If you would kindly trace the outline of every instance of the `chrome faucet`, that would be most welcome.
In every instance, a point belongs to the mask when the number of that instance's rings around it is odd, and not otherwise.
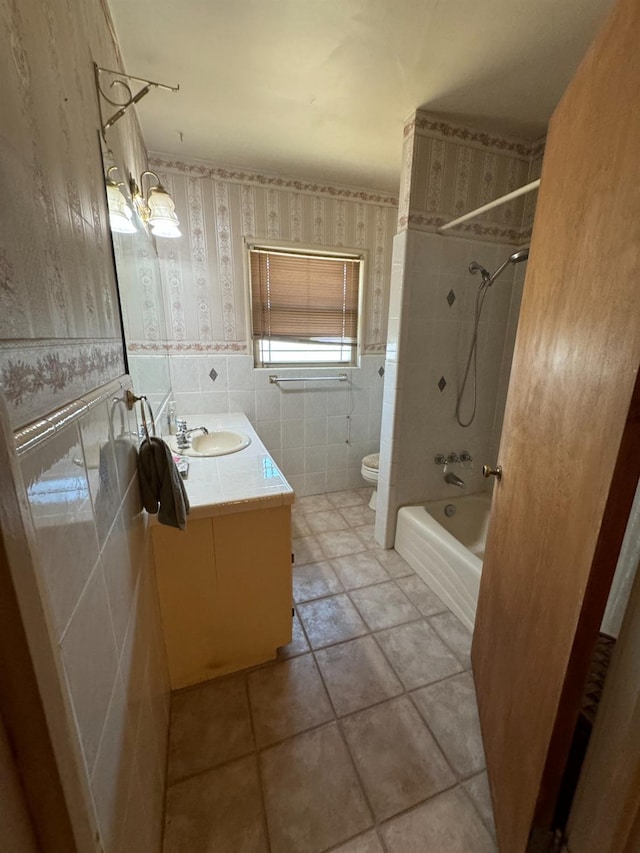
[[[195,432],[202,431],[206,436],[208,433],[208,429],[203,426],[195,428],[187,429],[187,425],[186,420],[178,420],[178,432],[176,436],[176,443],[179,450],[185,450],[189,448],[191,444],[191,434]]]
[[[465,484],[463,480],[454,473],[450,471],[445,474],[444,479],[446,483],[457,486],[457,487],[464,488]]]

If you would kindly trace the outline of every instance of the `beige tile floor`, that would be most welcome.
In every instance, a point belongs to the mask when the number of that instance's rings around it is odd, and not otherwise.
[[[372,537],[374,514],[368,507],[368,489],[300,498],[294,508],[294,635],[292,643],[280,650],[277,662],[173,693],[164,853],[488,853],[496,849],[469,653],[471,635],[396,552],[379,549]]]

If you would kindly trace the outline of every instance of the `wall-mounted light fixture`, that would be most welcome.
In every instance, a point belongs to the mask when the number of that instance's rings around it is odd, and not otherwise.
[[[131,175],[130,182],[131,196],[142,221],[149,225],[153,235],[168,238],[176,238],[181,236],[178,217],[175,212],[175,204],[170,195],[162,185],[158,176],[154,171],[146,170],[140,175],[140,186]],[[156,182],[149,187],[146,198],[144,194],[144,180],[145,176],[152,176]]]
[[[117,171],[117,166],[111,166],[107,171],[107,176],[105,180],[108,206],[110,227],[113,232],[124,233],[133,233],[137,230],[132,220],[133,213],[120,189],[121,186],[124,186],[123,182],[118,182],[111,177],[112,172]]]
[[[94,75],[98,98],[102,136],[106,141],[106,131],[116,123],[126,112],[132,106],[139,102],[153,87],[174,93],[179,91],[179,86],[172,86],[129,75],[120,71],[99,67],[94,62]],[[111,116],[105,117],[103,113],[103,99],[110,105],[118,108]],[[101,76],[105,74],[107,78],[113,78],[109,84],[107,91],[102,87]],[[134,84],[144,84],[135,94],[130,85],[130,80]],[[108,92],[122,94],[124,101],[110,97]]]

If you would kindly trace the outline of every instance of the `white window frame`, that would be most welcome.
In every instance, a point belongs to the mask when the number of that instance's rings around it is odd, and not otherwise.
[[[245,237],[243,246],[245,281],[245,307],[247,322],[246,328],[254,369],[263,369],[267,370],[292,368],[303,371],[318,368],[354,368],[360,365],[362,343],[364,292],[368,262],[368,253],[365,249],[281,241]],[[250,268],[250,250],[259,248],[269,251],[291,251],[321,257],[359,259],[357,342],[355,346],[349,348],[352,352],[352,358],[347,361],[328,360],[308,361],[262,361],[259,351],[260,343],[253,340],[252,298]]]

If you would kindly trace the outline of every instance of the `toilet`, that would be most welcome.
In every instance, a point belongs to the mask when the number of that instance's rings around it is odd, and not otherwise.
[[[362,459],[361,474],[362,478],[369,484],[373,486],[374,488],[369,504],[369,509],[376,510],[377,488],[379,468],[379,453],[373,453],[366,456]]]

